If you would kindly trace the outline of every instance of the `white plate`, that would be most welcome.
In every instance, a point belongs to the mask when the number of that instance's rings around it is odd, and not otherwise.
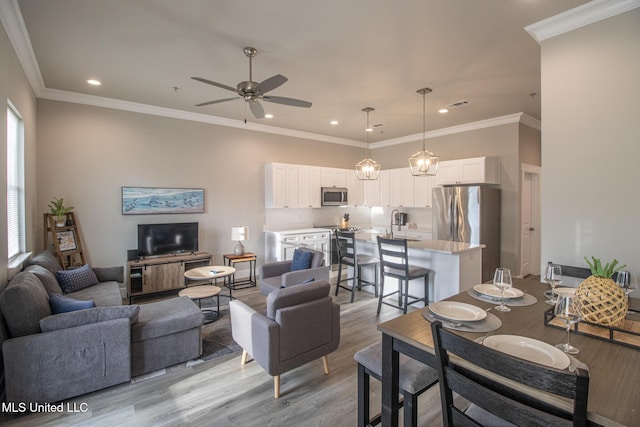
[[[501,297],[501,290],[493,284],[478,284],[472,288],[478,293],[492,297]],[[509,299],[522,297],[525,294],[521,290],[514,288],[509,288],[504,291],[504,298]]]
[[[561,350],[549,344],[533,339],[521,336],[507,335],[492,335],[483,340],[483,345],[508,354],[537,363],[559,369],[564,369],[568,367],[570,363],[569,357]]]
[[[448,301],[440,301],[429,305],[429,310],[434,314],[446,320],[461,321],[478,321],[483,319],[486,317],[487,313],[482,309],[473,305],[464,303]]]

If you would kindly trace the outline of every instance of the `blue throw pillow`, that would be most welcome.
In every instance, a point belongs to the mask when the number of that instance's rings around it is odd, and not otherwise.
[[[99,283],[97,277],[93,271],[89,266],[89,264],[86,264],[81,267],[70,270],[64,270],[56,272],[56,277],[63,292],[66,293],[70,293],[75,292],[92,285]]]
[[[294,252],[291,269],[291,271],[295,271],[300,270],[309,269],[311,266],[313,256],[313,252],[304,251],[297,249]]]
[[[94,301],[83,301],[77,300],[61,295],[50,293],[49,296],[49,303],[53,314],[57,314],[81,310],[95,307]]]

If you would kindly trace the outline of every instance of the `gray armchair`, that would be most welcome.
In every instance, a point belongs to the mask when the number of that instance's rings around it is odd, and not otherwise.
[[[249,355],[274,378],[274,397],[280,398],[280,374],[322,357],[325,374],[329,374],[329,368],[327,355],[338,348],[340,337],[340,306],[334,303],[329,295],[330,285],[325,281],[319,281],[278,290],[268,294],[266,315],[256,311],[239,300],[230,301],[230,310],[233,339],[243,348],[241,364],[245,364]]]
[[[324,253],[316,250],[305,248],[299,248],[295,250],[306,252],[312,252],[311,267],[303,270],[292,271],[292,260],[269,263],[263,264],[260,269],[259,286],[262,294],[267,295],[276,290],[303,283],[307,281],[329,281],[330,266],[324,266]]]

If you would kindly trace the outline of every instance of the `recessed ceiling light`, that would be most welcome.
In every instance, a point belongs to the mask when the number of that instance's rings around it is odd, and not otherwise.
[[[442,108],[438,110],[438,112],[443,114],[448,112],[450,111],[446,108]]]
[[[372,132],[374,130],[372,129],[374,128],[370,127],[365,129],[367,133],[368,132]]]
[[[336,120],[331,120],[330,123],[331,125],[335,125],[334,126],[339,124],[340,123]]]
[[[87,79],[87,83],[91,85],[97,86],[101,85],[101,82],[97,80],[93,79],[89,79],[88,81]]]
[[[274,117],[273,114],[265,114],[265,118],[270,119]]]

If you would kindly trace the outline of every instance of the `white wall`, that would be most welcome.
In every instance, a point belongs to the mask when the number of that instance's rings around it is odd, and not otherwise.
[[[541,262],[552,261],[567,265],[586,266],[583,256],[595,256],[607,261],[617,258],[637,274],[640,273],[640,251],[637,246],[640,235],[640,197],[638,167],[640,150],[640,8],[621,14],[542,42],[542,257]]]
[[[36,203],[36,98],[22,69],[13,50],[3,26],[0,25],[0,104],[2,108],[0,112],[0,140],[3,148],[0,152],[0,187],[5,194],[1,200],[5,202],[0,204],[0,224],[6,224],[6,179],[7,174],[6,167],[6,148],[7,130],[6,125],[8,101],[12,102],[24,121],[25,155],[26,215],[26,250],[34,250],[36,237],[34,224],[37,216],[34,210]],[[7,278],[7,244],[0,245],[0,284],[5,283]],[[4,225],[0,230],[0,241],[7,242],[7,231]]]
[[[200,249],[213,253],[215,263],[222,263],[222,254],[231,252],[235,244],[230,240],[231,226],[245,225],[250,227],[250,239],[244,246],[263,259],[264,240],[262,230],[266,221],[264,203],[264,164],[271,162],[297,163],[322,166],[350,167],[360,160],[364,150],[357,148],[168,118],[55,101],[39,100],[38,105],[38,230],[42,233],[42,214],[53,196],[62,197],[74,207],[82,230],[83,242],[90,264],[98,266],[125,265],[127,249],[137,248],[137,223],[185,222],[196,221],[200,223]],[[121,215],[121,186],[205,188],[205,213],[173,215]],[[38,247],[42,248],[42,237],[38,237]]]

